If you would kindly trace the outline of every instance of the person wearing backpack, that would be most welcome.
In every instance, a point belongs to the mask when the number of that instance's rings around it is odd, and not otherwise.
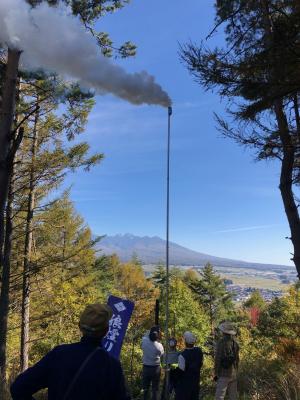
[[[37,363],[18,376],[11,387],[11,395],[13,400],[32,400],[35,393],[44,388],[48,389],[48,400],[131,400],[127,392],[122,369],[119,361],[111,357],[101,346],[101,342],[109,330],[109,321],[112,316],[112,310],[107,304],[89,304],[80,316],[79,327],[83,337],[79,342],[57,346],[47,354]]]
[[[229,400],[237,400],[237,373],[239,361],[239,346],[236,340],[236,330],[233,324],[228,321],[225,321],[219,325],[219,329],[221,332],[223,337],[217,343],[215,355],[215,380],[217,383],[215,400],[224,400],[227,392],[228,394]]]

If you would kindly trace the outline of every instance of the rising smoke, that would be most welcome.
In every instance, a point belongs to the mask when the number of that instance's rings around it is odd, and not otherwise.
[[[156,104],[168,107],[171,102],[169,97],[155,81],[154,77],[145,72],[130,74],[125,71],[122,67],[115,65],[101,54],[94,38],[86,32],[79,20],[71,15],[70,9],[63,5],[56,7],[49,7],[48,3],[43,3],[35,8],[31,8],[24,0],[0,0],[0,43],[23,50],[21,60],[24,67],[31,70],[41,68],[76,79],[83,87],[95,89],[100,94],[109,93],[135,104]]]

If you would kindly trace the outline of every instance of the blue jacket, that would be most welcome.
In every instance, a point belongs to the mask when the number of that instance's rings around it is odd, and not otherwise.
[[[48,400],[62,400],[72,380],[84,361],[95,348],[99,346],[99,339],[83,337],[80,342],[58,346],[51,351],[35,365],[19,375],[11,387],[12,400],[32,400],[35,393],[44,388],[48,388]],[[100,348],[89,361],[78,378],[67,400],[130,400],[126,392],[124,378],[121,366],[119,362],[108,355],[106,351]]]

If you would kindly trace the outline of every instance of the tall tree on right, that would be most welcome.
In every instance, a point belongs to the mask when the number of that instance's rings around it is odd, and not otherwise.
[[[294,192],[300,181],[300,117],[299,104],[300,82],[300,43],[299,38],[300,16],[300,4],[298,0],[217,0],[215,5],[216,11],[216,25],[208,38],[223,25],[225,29],[226,43],[223,48],[209,49],[203,43],[199,46],[189,43],[181,47],[181,56],[188,69],[199,84],[207,90],[214,90],[229,101],[227,111],[231,118],[230,122],[216,115],[219,128],[223,134],[240,144],[255,149],[257,160],[279,160],[281,166],[279,187],[290,229],[292,242],[294,250],[292,259],[300,279],[300,234],[299,201]]]

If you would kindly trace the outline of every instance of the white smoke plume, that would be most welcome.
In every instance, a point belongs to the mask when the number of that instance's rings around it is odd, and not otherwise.
[[[32,70],[40,68],[74,78],[84,87],[95,89],[99,94],[109,93],[135,104],[155,104],[167,107],[172,103],[168,95],[155,81],[155,78],[146,72],[129,74],[123,68],[114,64],[101,54],[94,38],[87,32],[78,19],[71,15],[71,10],[62,4],[58,7],[50,7],[47,3],[43,3],[35,8],[31,8],[24,0],[0,0],[0,43],[16,48],[23,51],[21,58],[22,64],[28,69]]]

